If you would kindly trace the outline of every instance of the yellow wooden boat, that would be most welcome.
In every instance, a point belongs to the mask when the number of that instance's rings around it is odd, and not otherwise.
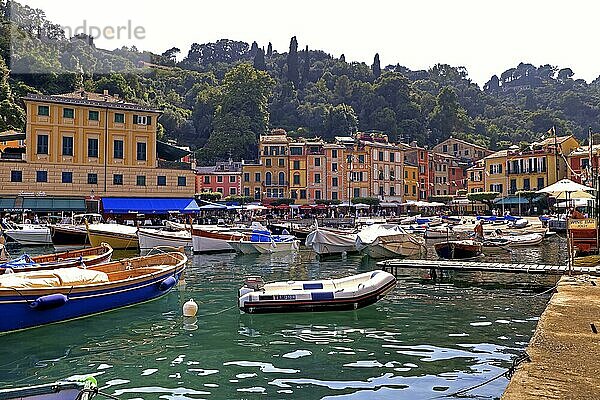
[[[96,224],[86,224],[89,241],[92,246],[98,246],[102,243],[108,243],[114,250],[137,250],[139,246],[139,242],[137,234],[137,228],[123,225],[115,224],[98,223]]]

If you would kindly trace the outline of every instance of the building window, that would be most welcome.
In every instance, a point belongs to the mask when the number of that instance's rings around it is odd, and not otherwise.
[[[284,172],[280,172],[278,175],[279,181],[279,185],[283,186],[284,184],[285,186],[285,176]]]
[[[229,190],[229,194],[232,195],[236,195],[236,188],[230,188]]]
[[[73,156],[73,137],[69,136],[64,136],[62,140],[62,155],[65,156]]]
[[[12,172],[11,170],[11,182],[22,182],[22,171],[17,171],[13,170]]]
[[[136,153],[138,162],[139,161],[146,161],[147,154],[146,153],[146,143],[144,142],[138,142],[137,145],[137,151]]]
[[[290,197],[293,199],[297,199],[298,197],[298,195],[297,190],[292,190],[290,194]]]
[[[331,199],[334,200],[338,200],[338,192],[335,191],[331,193]]]
[[[407,196],[409,193],[409,187],[408,185],[404,185],[404,192]]]
[[[122,140],[114,140],[113,145],[113,157],[116,159],[123,159],[124,157],[124,141]]]
[[[183,187],[187,185],[187,180],[185,176],[179,176],[178,179],[178,186]]]
[[[47,155],[49,150],[49,139],[48,135],[42,134],[38,135],[37,136],[37,154],[43,154]]]
[[[300,199],[306,199],[307,197],[307,191],[303,189],[301,190],[300,191]]]
[[[537,181],[537,189],[539,190],[545,187],[544,178],[542,177],[543,178],[538,178]]]
[[[320,200],[321,198],[321,190],[316,190],[315,193],[315,200]]]
[[[124,123],[125,121],[125,115],[122,113],[115,113],[114,116],[114,122],[117,123]]]
[[[332,180],[332,186],[334,187],[338,187],[338,179],[337,177],[333,177]]]
[[[203,178],[203,183],[206,184],[210,184],[210,176],[206,175]]]
[[[391,196],[395,196],[395,188],[396,187],[392,186],[389,189],[389,195]]]
[[[136,186],[146,186],[146,176],[142,175],[138,175],[136,178]]]
[[[354,188],[353,191],[353,197],[356,198],[360,197],[360,188]]]
[[[42,171],[36,171],[36,182],[47,182],[48,180],[48,172],[44,170]]]
[[[260,200],[261,198],[261,189],[257,187],[258,188],[254,188],[254,199],[256,200]]]
[[[394,152],[390,152],[390,162],[395,162],[395,154]]]
[[[358,158],[359,163],[364,164],[365,162],[365,156],[363,155],[359,155]]]
[[[250,180],[250,174],[248,173],[244,173],[244,182],[249,182]]]
[[[299,170],[300,168],[300,161],[296,160],[294,160],[293,163],[293,169],[295,170]]]
[[[334,163],[330,164],[332,165],[332,172],[337,172],[338,170],[338,163]]]
[[[302,155],[302,147],[290,147],[290,155]]]
[[[249,197],[250,195],[250,189],[247,187],[245,187],[244,190],[244,196]]]
[[[99,142],[97,138],[88,138],[88,157],[93,158],[97,158],[98,156],[98,144]]]
[[[66,183],[68,184],[73,183],[73,173],[69,171],[63,171],[62,174],[62,183]]]
[[[38,110],[37,115],[40,116],[49,116],[49,106],[45,106],[42,105],[38,106]]]
[[[217,176],[217,183],[223,183],[223,176]]]
[[[235,175],[231,175],[230,177],[229,175],[229,183],[235,183],[236,181],[236,177]]]
[[[321,183],[321,174],[317,173],[315,173],[314,178],[316,184],[317,182],[317,184]]]
[[[336,158],[338,157],[338,153],[337,149],[332,149],[332,158]]]
[[[74,109],[72,108],[63,108],[63,118],[72,119],[74,118]]]
[[[95,173],[88,173],[87,178],[88,185],[89,184],[96,185],[98,182],[98,175]]]
[[[384,161],[384,153],[383,151],[379,151],[378,153],[378,157],[379,161]]]
[[[279,167],[284,167],[285,165],[285,159],[281,158],[280,159],[279,157],[278,162]]]
[[[528,178],[524,178],[523,185],[523,189],[528,191],[529,189],[530,191],[530,179]]]
[[[321,161],[320,157],[318,157],[314,159],[314,163],[315,167],[320,167],[321,165]]]
[[[255,172],[255,182],[261,182],[261,174],[257,172],[256,174]]]
[[[151,125],[151,118],[150,116],[146,116],[134,115],[133,118],[133,123],[137,125]]]
[[[298,185],[300,185],[300,175],[299,173],[295,173],[293,176],[293,184],[297,186]]]
[[[272,160],[269,158],[268,157],[265,161],[265,166],[267,167],[271,167],[272,165]]]
[[[88,113],[88,119],[91,121],[99,121],[99,111],[90,110]]]
[[[265,176],[265,185],[270,186],[272,183],[272,176],[271,172],[267,172]]]
[[[113,185],[123,185],[123,175],[121,174],[114,174],[113,177]]]
[[[442,147],[442,151],[443,153],[447,153],[448,151],[448,147],[447,145],[443,145]]]
[[[157,176],[157,186],[166,186],[167,181],[166,176],[162,175],[158,175],[160,176]]]
[[[453,152],[457,152],[458,150],[458,144],[454,143],[456,144],[453,144]]]

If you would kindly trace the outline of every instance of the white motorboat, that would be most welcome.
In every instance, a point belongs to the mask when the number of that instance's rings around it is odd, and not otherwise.
[[[113,249],[120,250],[138,250],[139,244],[136,227],[110,223],[102,223],[88,224],[86,221],[86,226],[88,233],[88,237],[91,245],[95,247],[99,246],[102,242],[110,244]]]
[[[440,226],[431,226],[426,228],[424,235],[425,239],[445,239],[454,235],[454,232],[452,227],[448,225],[444,225]]]
[[[299,248],[299,241],[292,235],[273,235],[270,231],[260,224],[253,224],[253,230],[249,237],[238,240],[228,241],[228,244],[237,252],[244,254],[267,254],[281,252],[297,251]]]
[[[508,227],[511,228],[518,229],[522,229],[528,226],[529,222],[527,219],[523,218],[520,218],[508,223]]]
[[[346,253],[357,252],[356,243],[357,234],[353,231],[348,231],[317,227],[316,229],[309,233],[304,244],[319,255],[339,254]]]
[[[223,230],[214,230],[198,229],[194,228],[192,231],[192,244],[194,253],[208,253],[231,252],[235,250],[228,242],[244,240],[247,236],[244,234],[239,232]]]
[[[302,311],[330,311],[353,310],[373,304],[383,297],[395,287],[396,279],[393,275],[384,271],[377,270],[339,279],[328,279],[309,281],[289,281],[269,283],[265,284],[260,277],[248,277],[239,292],[239,309],[247,313],[297,312]]]
[[[49,227],[40,225],[30,224],[20,224],[8,223],[6,227],[3,230],[5,235],[9,238],[22,245],[35,246],[43,246],[52,244],[52,235]]]
[[[528,233],[530,234],[516,235],[505,235],[500,237],[510,240],[509,241],[508,247],[519,247],[534,246],[540,244],[544,238],[544,234],[538,233]]]
[[[418,238],[407,232],[401,227],[397,225],[385,224],[366,227],[357,234],[356,245],[357,248],[372,258],[382,258],[405,257],[421,254],[424,249],[425,244],[423,238]]]
[[[177,248],[181,247],[188,248],[192,248],[192,236],[190,232],[186,230],[174,231],[145,228],[139,228],[137,233],[139,241],[139,246],[141,250],[151,249],[157,247],[173,247]]]

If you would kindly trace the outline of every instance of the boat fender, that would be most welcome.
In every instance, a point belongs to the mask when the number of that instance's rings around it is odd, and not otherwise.
[[[30,303],[30,308],[37,310],[47,310],[56,308],[62,306],[68,302],[68,298],[65,294],[55,293],[57,294],[52,294],[39,297],[34,301]]]
[[[163,291],[167,291],[173,287],[177,283],[177,279],[173,276],[170,276],[162,281],[159,286],[159,290],[165,292]]]

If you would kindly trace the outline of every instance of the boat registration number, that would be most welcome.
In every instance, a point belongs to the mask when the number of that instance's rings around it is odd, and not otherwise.
[[[294,295],[274,295],[274,300],[295,300],[296,298],[296,296]]]

